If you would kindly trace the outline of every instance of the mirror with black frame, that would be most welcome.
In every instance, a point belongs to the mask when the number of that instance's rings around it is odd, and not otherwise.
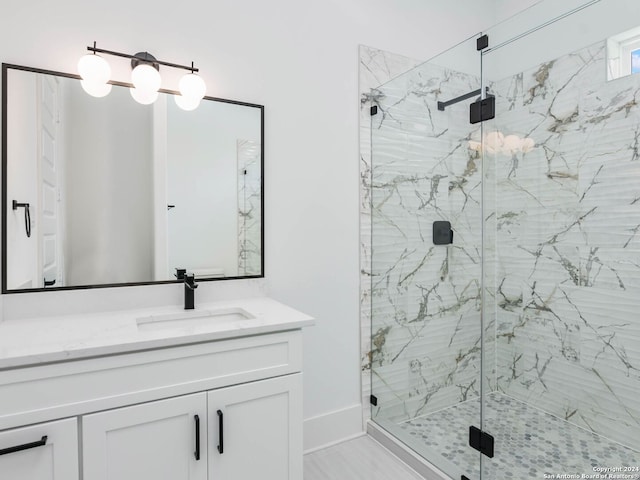
[[[263,106],[207,97],[194,111],[182,111],[171,98],[174,92],[162,91],[154,105],[143,106],[132,99],[126,84],[116,84],[109,95],[99,99],[86,94],[78,76],[3,64],[3,136],[2,293],[173,282],[176,268],[185,268],[201,280],[263,277]]]

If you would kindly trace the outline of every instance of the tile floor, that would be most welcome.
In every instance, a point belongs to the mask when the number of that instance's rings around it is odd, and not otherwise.
[[[370,437],[364,435],[355,439],[321,450],[305,455],[304,460],[304,480],[422,480],[422,478],[391,453]]]
[[[485,414],[489,431],[495,438],[495,456],[491,459],[483,456],[482,480],[534,480],[548,478],[588,478],[595,473],[593,467],[640,467],[640,453],[585,430],[503,394],[493,393],[487,396]],[[480,479],[479,454],[468,446],[468,426],[476,423],[479,416],[479,401],[470,401],[393,427],[393,433],[400,438],[407,437],[410,444],[420,446],[437,466],[439,456],[462,470],[472,480]],[[304,480],[423,480],[419,475],[371,437],[363,436],[304,456]],[[615,478],[640,479],[640,474],[634,473],[627,477],[617,476],[601,478]],[[578,475],[563,477],[558,474]]]
[[[595,474],[593,467],[640,467],[640,453],[613,442],[498,392],[488,395],[485,411],[487,429],[495,438],[495,454],[494,458],[483,457],[482,478],[492,480],[515,479],[543,479],[545,474],[555,475],[562,474]],[[402,431],[393,433],[412,437],[414,446],[416,440],[433,454],[440,455],[459,467],[472,479],[479,478],[479,453],[468,446],[468,426],[478,424],[479,412],[479,401],[468,401],[424,417],[403,423],[399,426]],[[433,461],[437,466],[438,462],[435,457]]]

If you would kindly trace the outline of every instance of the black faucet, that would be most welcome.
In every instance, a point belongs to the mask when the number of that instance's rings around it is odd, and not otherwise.
[[[195,290],[198,286],[195,282],[195,274],[185,274],[184,277],[184,309],[194,309],[194,294]]]

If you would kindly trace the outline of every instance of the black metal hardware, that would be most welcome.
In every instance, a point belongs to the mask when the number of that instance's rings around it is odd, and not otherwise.
[[[447,245],[453,243],[453,232],[451,228],[451,223],[448,221],[434,221],[432,230],[433,234],[433,241],[434,245]]]
[[[461,476],[461,480],[470,480],[469,478],[463,475]]]
[[[167,210],[171,210],[171,209],[175,208],[175,205],[171,204],[168,204],[167,206]]]
[[[134,61],[151,64],[157,69],[159,65],[187,70],[193,73],[198,72],[200,69],[195,68],[192,61],[192,66],[187,66],[158,60],[147,52],[140,52],[135,55],[132,55],[118,52],[102,49],[96,47],[96,43],[95,41],[93,47],[87,45],[87,50],[96,53],[102,53],[114,56],[131,59],[132,61],[132,67]]]
[[[370,107],[370,115],[373,116],[377,115],[378,111],[378,107],[374,105]]]
[[[376,396],[374,395],[370,395],[370,404],[374,406],[377,406],[378,401]]]
[[[159,71],[159,64],[154,56],[147,52],[137,52],[131,60],[131,67],[133,71],[138,65],[142,65],[144,64],[149,65]]]
[[[221,454],[225,453],[224,452],[223,431],[223,413],[221,410],[217,410],[217,412],[219,423],[219,443],[217,447],[218,452]]]
[[[56,282],[56,279],[49,281],[46,280],[46,278],[42,280],[44,280],[44,286],[46,287],[50,286],[54,286]]]
[[[488,35],[485,34],[478,38],[477,39],[477,50],[480,51],[488,47],[489,43],[489,40]]]
[[[200,461],[200,420],[198,415],[194,415],[195,427],[195,450],[194,454],[196,461]]]
[[[469,431],[469,445],[473,448],[477,450],[486,456],[490,458],[494,458],[494,439],[491,435],[487,433],[482,431],[474,426],[470,426]]]
[[[193,274],[190,275],[185,273],[184,276],[184,289],[185,297],[184,308],[188,310],[194,309],[194,291],[198,286],[195,282],[195,275]]]
[[[470,123],[474,124],[495,118],[495,98],[493,95],[489,95],[484,99],[480,99],[470,105]]]
[[[182,268],[175,268],[176,272],[175,275],[178,280],[184,280],[185,275],[186,273],[186,269]]]
[[[482,89],[478,89],[461,96],[455,98],[451,100],[444,102],[437,101],[437,106],[438,110],[443,111],[447,107],[465,100],[479,95],[482,93]],[[484,90],[488,92],[488,87]]]
[[[12,204],[12,210],[16,210],[19,208],[25,208],[25,228],[27,237],[31,237],[31,228],[30,207],[30,203],[20,203],[13,199]]]
[[[9,454],[21,451],[38,447],[46,445],[47,440],[48,436],[44,435],[46,436],[42,436],[41,440],[16,446],[10,447],[4,449],[0,449],[0,456],[2,455]]]

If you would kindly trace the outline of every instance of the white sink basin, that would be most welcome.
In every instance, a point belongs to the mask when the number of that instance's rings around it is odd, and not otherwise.
[[[184,328],[204,327],[209,324],[226,323],[251,319],[256,318],[241,307],[231,307],[212,310],[195,310],[166,314],[141,317],[136,319],[138,329],[143,330],[154,330]]]

